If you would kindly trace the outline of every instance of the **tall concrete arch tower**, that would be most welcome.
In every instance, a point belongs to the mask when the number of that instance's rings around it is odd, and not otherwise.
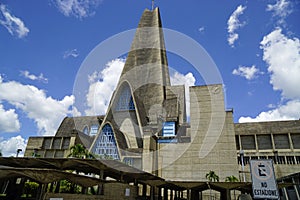
[[[155,138],[162,134],[163,122],[171,121],[173,126],[179,126],[185,122],[186,115],[184,97],[184,86],[180,86],[172,87],[170,83],[170,77],[161,20],[158,7],[151,11],[146,9],[141,18],[133,40],[132,45],[127,57],[126,62],[115,90],[105,117],[98,134],[91,148],[92,152],[99,155],[103,155],[118,159],[150,172],[154,171],[157,164],[157,159],[153,153],[157,148]]]

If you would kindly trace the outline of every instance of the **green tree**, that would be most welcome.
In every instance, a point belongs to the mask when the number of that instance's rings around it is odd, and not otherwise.
[[[219,182],[219,177],[214,171],[210,170],[209,173],[206,174],[206,179],[210,180],[208,181],[211,182]]]
[[[81,144],[77,144],[73,146],[70,149],[71,152],[70,153],[68,156],[69,157],[82,158],[86,158],[90,159],[91,158],[95,158],[93,154],[92,154]]]
[[[2,150],[0,148],[0,157],[2,157]]]
[[[225,182],[239,182],[239,179],[233,175],[226,177]]]
[[[23,191],[27,198],[28,197],[34,197],[36,196],[39,185],[38,183],[34,182],[33,182],[27,181],[29,182],[25,182],[24,188],[23,190],[25,191]]]

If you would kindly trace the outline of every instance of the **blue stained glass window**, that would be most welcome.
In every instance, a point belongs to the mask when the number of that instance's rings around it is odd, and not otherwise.
[[[116,110],[120,111],[125,110],[135,110],[135,108],[132,96],[131,97],[131,92],[129,87],[127,86],[123,86],[121,92],[116,106]]]
[[[119,156],[117,147],[114,135],[112,128],[109,124],[106,124],[102,129],[100,134],[95,145],[96,145],[94,153],[97,155],[99,155],[104,158],[119,160],[120,159]]]
[[[96,135],[98,131],[98,125],[92,125],[90,131],[90,135]]]

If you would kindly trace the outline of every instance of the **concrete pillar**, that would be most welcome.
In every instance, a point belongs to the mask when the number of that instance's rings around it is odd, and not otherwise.
[[[142,184],[143,188],[142,186],[142,196],[145,197],[146,197],[147,191],[147,185],[146,184]]]
[[[100,184],[99,183],[98,188],[97,194],[103,195],[104,193],[104,184]],[[100,170],[99,175],[99,179],[101,180],[105,180],[104,171],[105,170]]]
[[[287,193],[286,188],[282,188],[282,189],[284,193],[285,199],[288,200],[289,200],[288,194]]]
[[[224,200],[222,199],[227,200],[231,200],[230,190],[228,189],[221,191],[221,199]]]
[[[174,200],[173,197],[173,190],[171,188],[170,193],[170,200]]]
[[[199,191],[192,189],[191,192],[191,200],[199,200]]]
[[[168,200],[168,189],[166,188],[164,188],[163,197],[164,200]]]
[[[293,177],[292,179],[293,184],[294,182],[294,189],[298,200],[300,199],[300,197],[299,193],[300,191],[299,191],[298,191],[296,183]]]
[[[187,189],[187,200],[191,200],[190,195],[190,191],[191,190]]]
[[[59,193],[60,191],[60,181],[57,181],[56,184],[54,193]]]
[[[161,192],[162,188],[160,187],[158,187],[157,197],[159,197],[156,199],[161,200],[162,199],[162,195]]]
[[[158,200],[160,196],[160,188],[154,187],[156,186],[151,186],[150,189],[150,199],[153,200]]]

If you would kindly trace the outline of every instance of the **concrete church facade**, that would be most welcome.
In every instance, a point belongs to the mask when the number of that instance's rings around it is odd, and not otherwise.
[[[51,137],[30,137],[25,153],[25,157],[37,153],[42,157],[66,157],[71,146],[78,143],[82,144],[100,159],[115,159],[142,170],[171,181],[206,181],[206,175],[210,170],[219,175],[220,180],[225,181],[226,177],[231,176],[241,177],[241,170],[249,171],[249,166],[247,162],[243,163],[245,169],[242,169],[240,158],[276,158],[275,167],[278,178],[299,172],[300,159],[300,124],[299,120],[287,122],[277,122],[234,124],[232,110],[225,110],[223,88],[222,84],[195,86],[189,88],[190,102],[190,118],[188,123],[186,113],[185,87],[171,85],[161,20],[158,8],[151,11],[145,10],[139,23],[133,42],[120,78],[105,116],[85,117],[66,117],[61,124],[55,136]],[[280,141],[287,142],[286,146],[280,146]],[[278,158],[286,160],[283,162],[278,162]]]

